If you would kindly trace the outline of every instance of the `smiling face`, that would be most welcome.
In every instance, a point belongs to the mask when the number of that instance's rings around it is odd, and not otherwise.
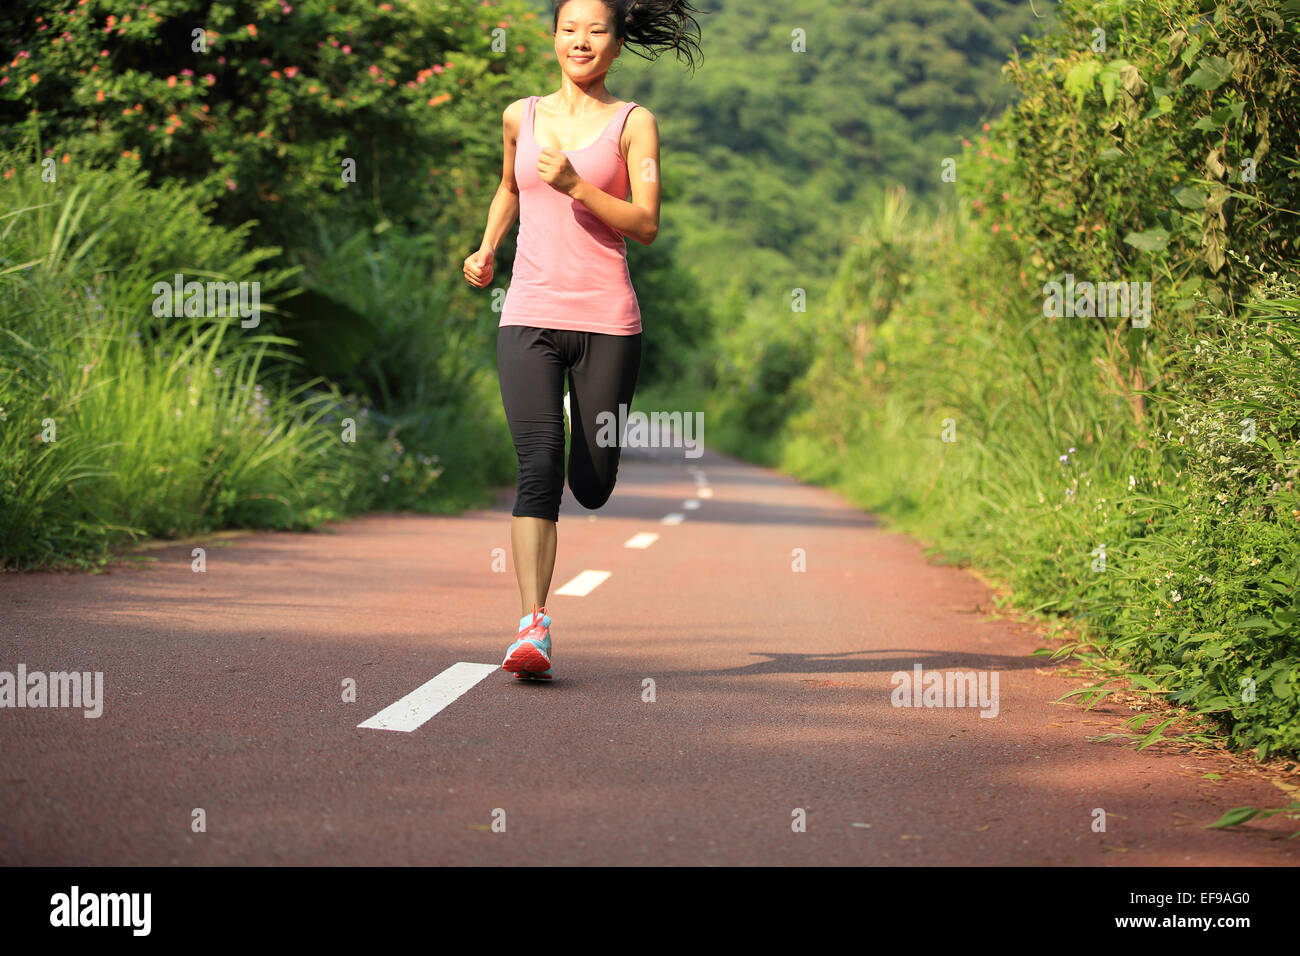
[[[613,20],[609,9],[599,0],[569,0],[560,8],[554,42],[557,59],[565,73],[576,81],[589,80],[606,72],[621,50],[622,41],[614,38]]]

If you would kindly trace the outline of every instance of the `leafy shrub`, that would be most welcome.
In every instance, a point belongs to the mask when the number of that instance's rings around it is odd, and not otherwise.
[[[299,209],[336,209],[348,189],[360,194],[351,208],[381,209],[416,226],[466,210],[460,197],[482,169],[499,163],[502,89],[538,71],[538,45],[550,43],[521,0],[487,4],[471,0],[401,0],[376,4],[352,0],[263,0],[213,5],[192,0],[154,0],[129,8],[104,0],[68,0],[61,10],[35,0],[20,0],[0,14],[0,33],[14,58],[0,67],[0,126],[14,146],[29,112],[50,148],[86,167],[103,167],[122,157],[148,171],[153,184],[172,179],[197,185],[202,198],[218,201],[217,217],[228,226],[261,219],[262,238],[285,244],[300,226]],[[353,183],[343,179],[344,160],[356,161]]]

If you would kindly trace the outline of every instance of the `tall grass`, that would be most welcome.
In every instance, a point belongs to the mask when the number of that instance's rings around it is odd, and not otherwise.
[[[0,209],[4,207],[0,305],[0,563],[9,567],[98,564],[116,543],[144,536],[169,537],[227,525],[304,528],[343,514],[353,485],[367,467],[368,448],[344,445],[322,417],[340,412],[343,398],[317,381],[295,390],[259,384],[258,373],[269,354],[292,360],[290,339],[239,327],[237,319],[162,318],[153,313],[152,283],[178,272],[263,282],[263,295],[285,286],[287,275],[261,266],[274,250],[245,250],[241,233],[211,228],[189,189],[178,187],[146,188],[142,175],[125,170],[60,172],[56,183],[43,182],[29,156],[9,154],[0,163],[11,174],[0,182]]]

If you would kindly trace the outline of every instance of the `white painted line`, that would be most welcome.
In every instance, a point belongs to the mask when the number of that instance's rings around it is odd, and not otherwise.
[[[457,662],[416,689],[357,726],[361,728],[413,732],[490,674],[500,669],[501,665]]]
[[[713,496],[713,492],[711,488],[704,487],[697,490],[697,496],[701,498],[710,498]]]
[[[658,539],[659,535],[654,533],[642,532],[625,541],[624,547],[629,548],[646,549]]]
[[[592,570],[585,570],[576,577],[564,585],[554,593],[557,595],[578,596],[585,596],[610,577],[612,572]]]
[[[670,513],[663,518],[661,522],[662,524],[671,525],[681,524],[684,519],[684,515],[680,513]]]
[[[687,510],[692,510],[697,509],[702,505],[698,499],[689,499],[682,502],[682,507]]]

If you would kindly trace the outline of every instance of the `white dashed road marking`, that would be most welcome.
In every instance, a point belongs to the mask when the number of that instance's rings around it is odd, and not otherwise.
[[[585,596],[612,575],[610,571],[585,570],[554,593],[558,595]]]
[[[625,542],[624,547],[631,548],[643,549],[647,548],[657,540],[659,536],[655,533],[641,532],[629,539]]]
[[[692,510],[700,508],[700,501],[697,499],[690,499],[682,501],[682,507],[687,510]]]
[[[424,684],[357,726],[361,728],[411,732],[418,728],[490,674],[500,669],[501,665],[457,662]]]
[[[713,494],[712,488],[702,487],[697,490],[697,496],[700,498],[711,498]]]
[[[672,525],[680,524],[684,519],[684,515],[680,513],[671,513],[662,518],[661,524]]]

